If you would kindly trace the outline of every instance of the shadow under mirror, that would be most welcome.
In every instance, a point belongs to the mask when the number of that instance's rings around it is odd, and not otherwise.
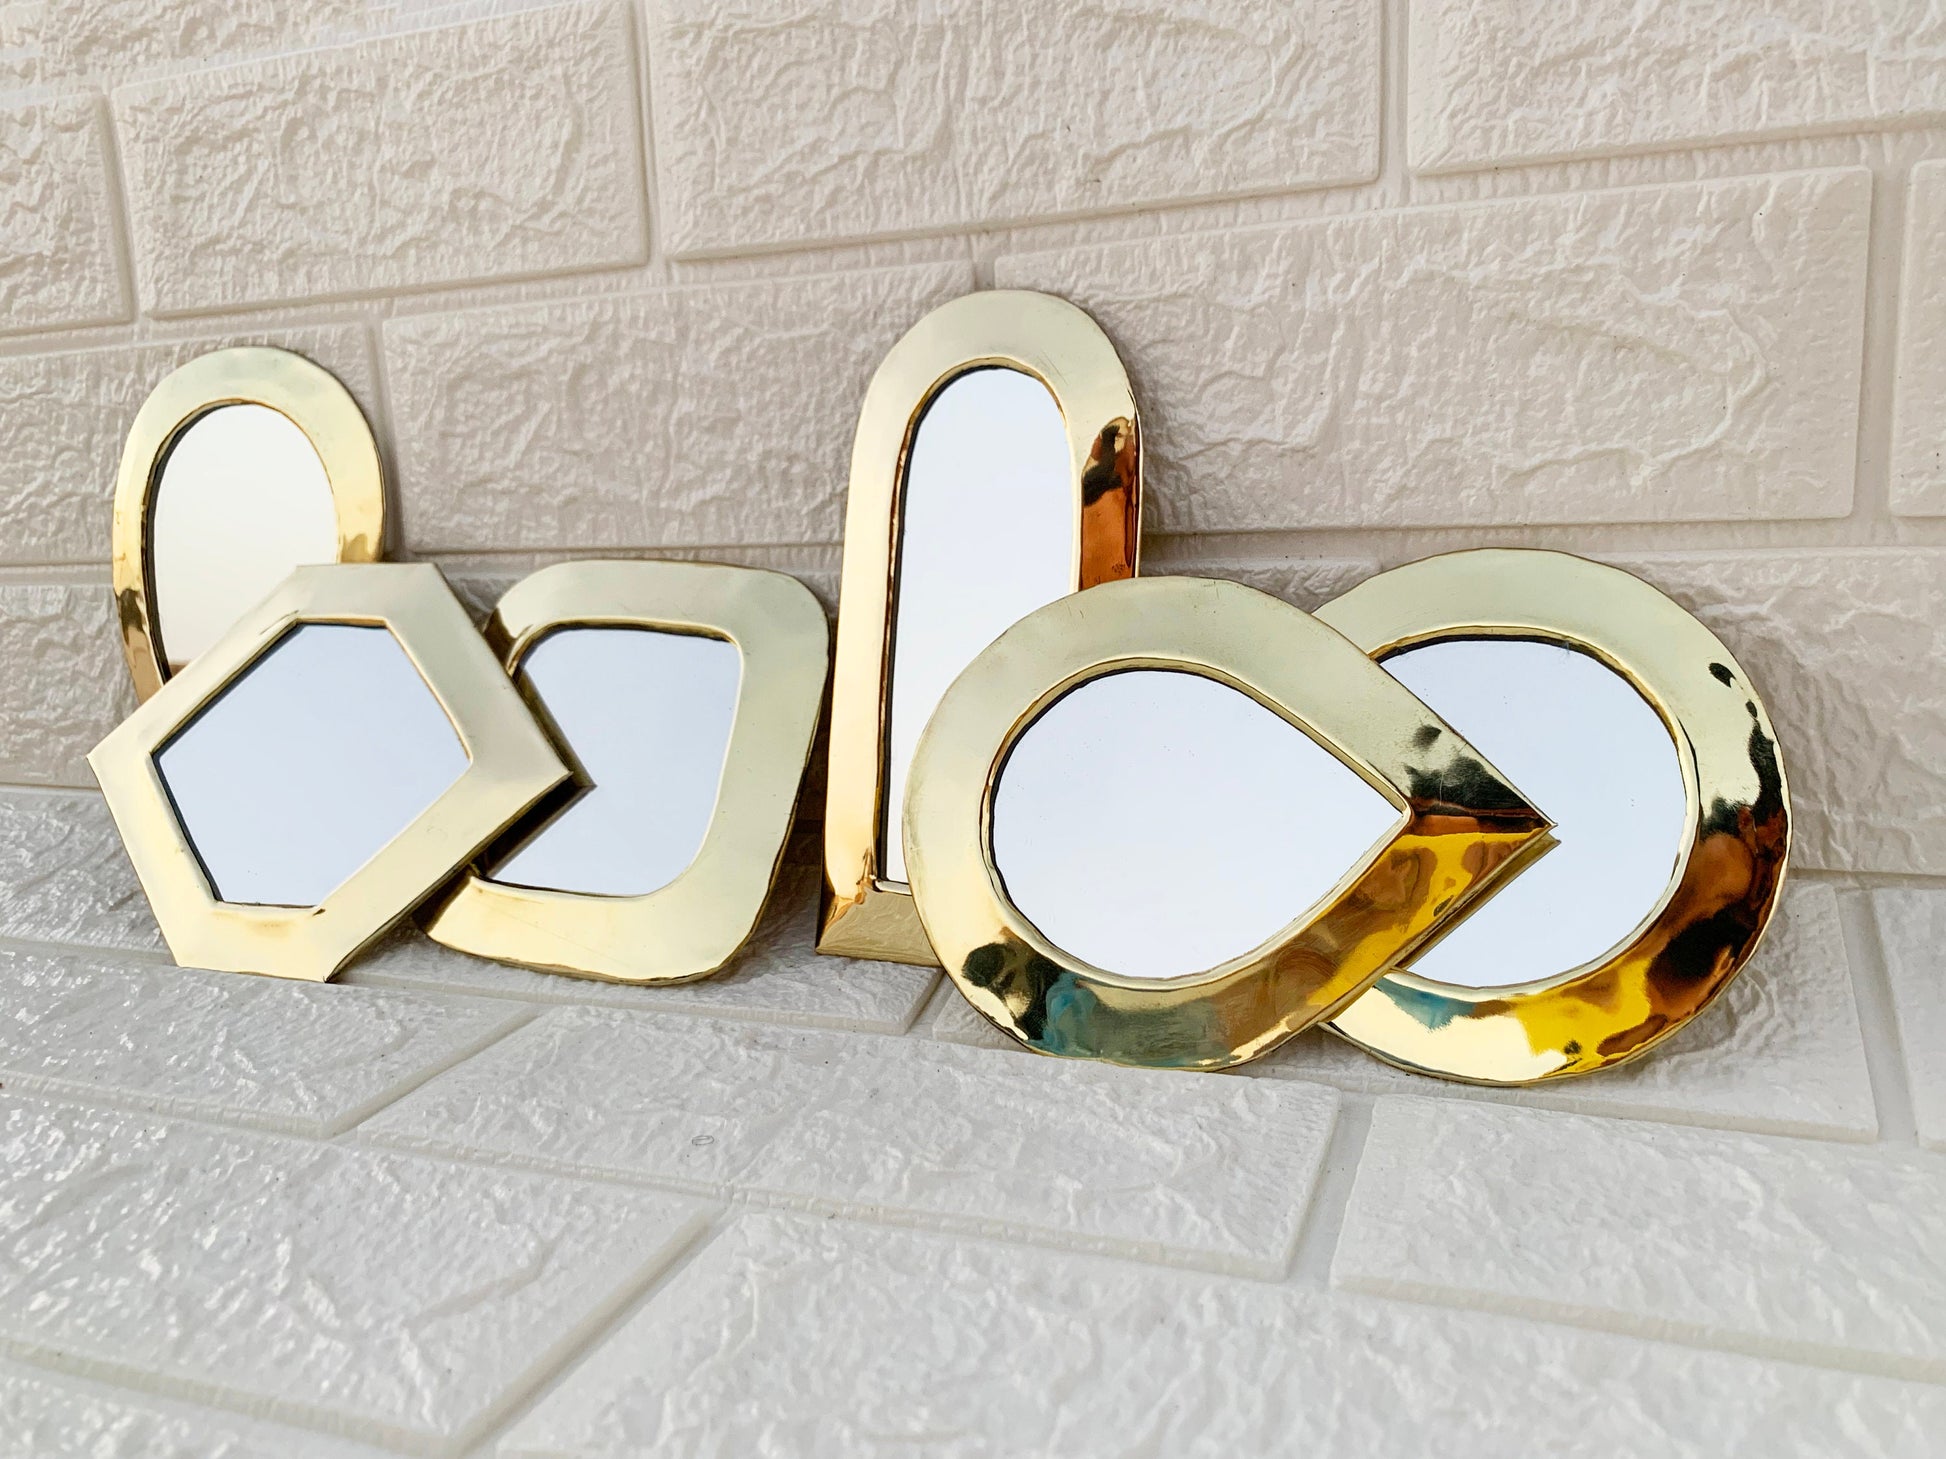
[[[385,628],[321,623],[300,625],[280,639],[155,753],[155,767],[217,898],[224,902],[289,907],[315,907],[452,787],[469,766],[467,752],[438,699],[395,636]]]
[[[1628,941],[1664,900],[1686,841],[1687,796],[1673,737],[1659,714],[1632,684],[1588,653],[1531,639],[1444,639],[1386,657],[1382,666],[1471,742],[1535,804],[1555,820],[1556,847],[1408,965],[1414,975],[1445,984],[1474,988],[1510,986],[1566,975]]]
[[[1133,670],[1093,678],[1052,703],[1014,743],[993,793],[992,855],[1011,902],[1051,943],[1073,956],[1126,978],[1165,979],[1202,973],[1265,944],[1335,888],[1355,865],[1401,826],[1401,813],[1349,767],[1284,718],[1227,683],[1176,670]]]
[[[735,644],[719,638],[634,627],[586,626],[556,630],[539,640],[520,661],[517,678],[557,729],[556,742],[570,748],[579,765],[580,794],[514,849],[483,872],[496,883],[605,896],[640,896],[668,886],[690,866],[702,847],[715,811],[740,690],[741,656]]]
[[[201,653],[300,565],[333,563],[339,556],[336,508],[323,462],[303,430],[283,413],[258,403],[222,405],[197,417],[174,441],[161,467],[154,492],[150,548],[158,639],[172,674]]]
[[[1074,590],[1076,520],[1070,447],[1060,407],[1043,383],[1021,370],[992,367],[960,373],[933,397],[915,429],[900,498],[880,865],[886,882],[903,885],[907,875],[899,833],[913,749],[945,690],[969,662],[1016,620]]]

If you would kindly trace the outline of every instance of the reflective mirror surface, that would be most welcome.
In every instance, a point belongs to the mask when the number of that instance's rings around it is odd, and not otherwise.
[[[163,465],[154,498],[150,550],[156,602],[156,626],[172,672],[200,654],[301,564],[336,562],[339,555],[336,510],[324,464],[302,429],[281,412],[260,404],[230,404],[203,413],[177,438]]]
[[[1400,826],[1402,813],[1326,749],[1248,695],[1207,677],[1178,671],[1140,669],[1092,679],[1059,699],[1019,737],[1002,770],[994,798],[992,851],[1010,900],[1050,941],[1067,953],[1122,976],[1160,979],[1199,973],[1262,945],[1332,890],[1366,853]]]
[[[540,701],[579,764],[587,790],[487,874],[496,882],[617,897],[648,894],[672,882],[694,861],[712,821],[738,699],[742,659],[735,645],[721,639],[628,627],[577,627],[556,631],[538,641],[521,662],[518,677]]]
[[[1420,977],[1468,987],[1497,987],[1564,975],[1622,943],[1659,906],[1685,841],[1685,791],[1673,739],[1660,717],[1631,684],[1588,653],[1519,638],[1432,642],[1391,656],[1382,665],[1484,753],[1503,774],[1554,821],[1559,844],[1409,966]]]
[[[395,637],[386,628],[306,623],[283,637],[156,753],[155,764],[189,839],[221,901],[300,907],[316,906],[456,782],[468,767],[467,754],[443,708]]]
[[[899,827],[912,753],[943,692],[974,657],[1019,618],[1073,590],[1076,522],[1070,449],[1059,405],[1040,381],[1019,370],[986,367],[957,376],[933,398],[914,433],[902,499],[887,738],[887,769],[881,826],[883,877],[901,884],[907,879]]]

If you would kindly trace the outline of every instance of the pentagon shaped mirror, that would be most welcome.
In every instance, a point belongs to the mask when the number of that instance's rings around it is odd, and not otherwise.
[[[754,930],[778,871],[820,710],[830,651],[825,613],[807,589],[787,575],[747,568],[683,562],[578,562],[543,569],[511,588],[488,624],[488,639],[577,770],[573,798],[545,808],[494,846],[433,910],[425,925],[433,938],[466,952],[552,971],[619,982],[668,983],[708,976],[726,963]]]
[[[125,652],[139,697],[146,699],[303,564],[375,562],[382,552],[385,504],[382,467],[371,431],[355,400],[332,375],[299,355],[268,347],[239,347],[198,356],[167,376],[144,402],[127,437],[119,473],[113,523],[113,575]]]
[[[819,948],[837,954],[931,964],[936,961],[912,906],[899,831],[915,745],[946,687],[989,642],[1023,615],[1076,590],[1134,575],[1140,510],[1139,424],[1126,376],[1110,342],[1086,314],[1062,300],[1030,292],[994,291],[958,298],[925,317],[887,355],[868,388],[857,429],[850,476],[825,815],[826,896]]]

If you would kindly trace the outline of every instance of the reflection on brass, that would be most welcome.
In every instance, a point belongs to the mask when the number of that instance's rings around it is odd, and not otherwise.
[[[171,952],[179,965],[319,981],[328,979],[570,774],[437,569],[429,564],[300,567],[274,594],[154,694],[92,751],[89,760]],[[470,763],[455,782],[318,905],[306,907],[229,903],[217,899],[156,766],[160,750],[299,625],[315,622],[383,627],[393,634],[448,717]]]
[[[827,953],[930,965],[936,962],[906,888],[881,876],[880,837],[898,830],[883,826],[889,697],[902,486],[915,431],[929,402],[956,377],[975,369],[998,365],[1022,371],[1045,384],[1063,413],[1072,461],[1077,530],[1072,582],[1077,589],[1132,577],[1136,569],[1140,519],[1140,432],[1132,392],[1113,346],[1085,313],[1059,298],[1030,292],[992,291],[957,298],[926,316],[892,348],[873,377],[861,410],[850,470],[825,810],[825,892],[818,949]]]
[[[157,621],[153,550],[153,514],[164,467],[177,440],[205,414],[228,405],[257,404],[279,411],[303,432],[322,463],[335,508],[338,563],[374,563],[382,556],[386,509],[383,470],[371,429],[354,398],[334,376],[302,356],[268,346],[221,349],[193,359],[172,372],[148,395],[128,433],[118,473],[112,525],[112,578],[125,654],[139,701],[153,695],[172,674]]]
[[[926,932],[960,991],[1005,1032],[1036,1051],[1143,1066],[1218,1069],[1258,1057],[1313,1023],[1328,1018],[1552,844],[1548,821],[1459,735],[1343,638],[1292,606],[1232,582],[1150,577],[1105,585],[1049,604],[1015,625],[975,660],[948,692],[922,738],[909,787],[904,833],[912,890]],[[1012,743],[1061,695],[1098,675],[1153,667],[1204,675],[1245,693],[1304,732],[1360,776],[1400,812],[1394,832],[1271,941],[1206,973],[1165,980],[1138,980],[1090,966],[1049,943],[1009,900],[991,850],[993,793]]]
[[[424,921],[432,938],[462,951],[559,973],[626,983],[674,983],[705,977],[721,968],[751,935],[775,880],[820,711],[829,658],[829,632],[823,608],[800,582],[784,574],[748,568],[684,562],[576,562],[543,569],[520,582],[501,599],[486,632],[509,675],[546,634],[565,627],[626,626],[721,638],[736,646],[741,659],[740,685],[713,815],[699,852],[675,880],[641,896],[598,895],[507,884],[468,870]]]
[[[1545,980],[1510,987],[1474,988],[1438,983],[1403,970],[1393,972],[1332,1020],[1332,1029],[1390,1062],[1417,1071],[1483,1084],[1520,1084],[1590,1072],[1638,1057],[1706,1008],[1753,955],[1777,902],[1790,842],[1789,795],[1776,735],[1756,690],[1734,656],[1702,623],[1651,586],[1625,572],[1554,551],[1496,550],[1457,553],[1414,563],[1370,578],[1318,611],[1318,616],[1377,659],[1440,639],[1502,637],[1537,640],[1589,653],[1628,680],[1661,715],[1676,743],[1688,803],[1684,846],[1662,900],[1624,942],[1599,959]]]

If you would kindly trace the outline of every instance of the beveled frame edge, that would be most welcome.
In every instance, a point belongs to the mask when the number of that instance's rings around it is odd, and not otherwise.
[[[239,346],[214,350],[183,363],[154,387],[138,411],[126,437],[117,476],[111,535],[111,575],[124,651],[139,702],[150,697],[171,677],[164,644],[156,627],[151,520],[156,488],[174,443],[203,415],[228,404],[260,404],[276,410],[301,429],[321,459],[333,501],[339,564],[372,563],[383,556],[387,506],[384,468],[369,422],[350,391],[328,371],[300,354],[270,346]]]
[[[1252,1060],[1349,1003],[1389,966],[1449,920],[1464,917],[1510,875],[1553,845],[1548,823],[1461,737],[1342,637],[1289,604],[1233,582],[1190,578],[1140,578],[1069,596],[1028,615],[982,653],[947,692],[919,744],[908,789],[905,846],[918,912],[956,987],[997,1027],[1035,1051],[1151,1067],[1221,1068]],[[1165,981],[1121,977],[1060,951],[1010,902],[990,848],[993,794],[1013,742],[1058,697],[1096,677],[1143,667],[1196,672],[1241,691],[1300,730],[1360,776],[1400,811],[1400,820],[1320,899],[1264,944],[1207,972]]]
[[[728,963],[755,929],[776,881],[819,719],[829,664],[829,629],[823,608],[803,584],[787,574],[747,567],[687,562],[569,562],[540,570],[511,587],[496,606],[486,632],[506,672],[514,676],[528,651],[553,631],[588,626],[627,626],[718,638],[734,644],[741,658],[737,698],[711,822],[695,859],[665,887],[635,897],[582,894],[492,881],[468,869],[422,919],[429,936],[459,951],[569,976],[632,984],[673,984],[708,977]]]
[[[1438,983],[1403,969],[1391,972],[1326,1026],[1378,1057],[1407,1069],[1463,1082],[1510,1086],[1583,1075],[1640,1057],[1703,1011],[1754,956],[1773,914],[1787,872],[1791,833],[1789,790],[1782,750],[1761,698],[1733,654],[1706,625],[1651,584],[1625,571],[1568,554],[1536,549],[1482,549],[1428,558],[1366,579],[1316,614],[1378,660],[1416,645],[1460,638],[1506,637],[1539,641],[1588,653],[1627,680],[1654,708],[1675,742],[1686,798],[1684,847],[1661,899],[1614,950],[1555,977],[1493,989]],[[1748,874],[1742,893],[1730,894],[1740,864]]]
[[[1017,369],[1042,381],[1060,408],[1070,447],[1077,527],[1072,577],[1077,589],[1135,576],[1139,558],[1141,494],[1140,422],[1127,374],[1111,341],[1084,311],[1055,295],[994,289],[962,296],[931,311],[891,348],[874,375],[862,404],[851,460],[837,634],[824,824],[824,870],[818,951],[838,955],[938,966],[906,886],[881,880],[878,867],[884,788],[890,660],[903,479],[917,424],[936,394],[961,373],[991,365]]]
[[[179,965],[324,982],[446,881],[482,847],[570,774],[435,566],[426,563],[304,566],[99,743],[88,758],[171,952]],[[314,908],[222,903],[216,897],[154,763],[159,750],[294,628],[307,622],[383,626],[391,631],[447,715],[468,757],[468,766],[448,789]]]

